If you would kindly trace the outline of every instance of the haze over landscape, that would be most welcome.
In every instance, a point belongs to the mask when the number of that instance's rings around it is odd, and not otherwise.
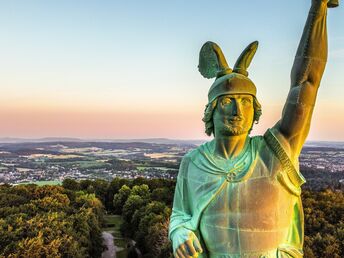
[[[112,1],[62,1],[2,1],[0,11],[1,32],[0,53],[1,84],[0,137],[38,138],[45,137],[74,137],[90,139],[153,138],[159,137],[178,139],[209,139],[205,136],[202,120],[203,110],[207,100],[207,92],[212,82],[201,77],[197,70],[198,52],[203,43],[208,40],[215,41],[221,46],[231,66],[249,42],[258,40],[261,44],[248,72],[258,88],[258,97],[263,106],[263,114],[260,124],[256,125],[253,134],[261,134],[278,120],[289,89],[289,74],[310,2],[306,0],[276,1],[239,1],[233,5],[232,1],[218,1],[216,5],[205,1],[175,1],[171,2],[151,1],[134,1],[130,2]],[[320,88],[309,140],[344,141],[344,105],[342,99],[344,95],[342,72],[344,68],[344,7],[329,11],[337,14],[328,16],[329,30],[329,56],[328,65]]]

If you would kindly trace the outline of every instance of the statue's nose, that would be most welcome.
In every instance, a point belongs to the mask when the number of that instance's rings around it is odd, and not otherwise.
[[[237,100],[234,101],[233,110],[233,115],[240,116],[242,115],[241,107]]]

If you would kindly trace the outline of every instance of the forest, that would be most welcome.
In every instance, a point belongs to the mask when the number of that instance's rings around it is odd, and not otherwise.
[[[0,257],[88,257],[100,257],[103,250],[100,227],[104,210],[103,205],[94,193],[88,193],[81,191],[74,191],[68,190],[60,186],[37,186],[32,184],[30,185],[19,185],[15,186],[5,185],[0,185]]]
[[[174,180],[137,178],[133,180],[118,178],[114,178],[111,182],[100,180],[84,180],[78,181],[70,179],[64,179],[62,186],[10,185],[0,185],[0,257],[100,257],[102,252],[106,248],[102,245],[101,228],[104,222],[103,214],[117,214],[122,216],[123,220],[121,227],[122,235],[135,240],[137,247],[145,257],[154,257],[161,258],[172,257],[170,242],[167,237],[175,184]],[[343,190],[327,188],[319,190],[304,189],[302,196],[305,216],[305,257],[344,257],[344,201]]]

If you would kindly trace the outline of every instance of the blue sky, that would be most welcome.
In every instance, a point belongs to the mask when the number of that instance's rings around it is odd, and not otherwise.
[[[205,138],[201,119],[209,88],[212,82],[201,77],[197,70],[198,54],[203,42],[210,40],[218,43],[232,66],[246,45],[257,39],[261,44],[249,70],[250,76],[258,87],[258,97],[263,105],[263,118],[255,133],[262,133],[277,120],[289,89],[289,74],[311,0],[267,1],[126,1],[29,1],[11,1],[0,2],[0,32],[2,36],[0,43],[0,61],[2,93],[0,99],[4,109],[0,112],[0,119],[5,126],[0,132],[0,136],[32,137],[45,136],[71,136],[107,138],[167,137],[172,138]],[[338,113],[344,112],[343,98],[344,94],[342,74],[344,70],[344,7],[329,10],[328,18],[330,55],[317,103],[310,138],[316,140],[343,140],[344,117],[338,118]],[[110,130],[85,129],[86,122],[80,120],[80,125],[73,117],[82,117],[90,123],[96,120],[100,127],[109,126]],[[55,115],[61,126],[54,131],[52,120]],[[121,127],[115,124],[107,124],[111,119],[127,126]],[[141,124],[134,124],[138,116]],[[329,124],[336,117],[335,126]],[[15,126],[19,123],[23,126],[19,129]],[[133,130],[130,126],[144,130]],[[22,122],[24,116],[29,122]],[[103,123],[99,118],[104,117]],[[62,119],[69,116],[69,120]]]

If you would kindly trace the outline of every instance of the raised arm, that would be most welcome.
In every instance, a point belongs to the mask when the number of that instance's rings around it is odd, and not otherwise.
[[[291,73],[291,86],[287,100],[283,110],[282,117],[275,127],[281,134],[282,139],[289,143],[291,157],[293,160],[298,157],[300,153],[309,131],[312,114],[316,99],[317,93],[327,60],[327,30],[326,25],[327,7],[332,5],[328,0],[312,0],[312,4],[308,16],[301,40],[295,58]]]

